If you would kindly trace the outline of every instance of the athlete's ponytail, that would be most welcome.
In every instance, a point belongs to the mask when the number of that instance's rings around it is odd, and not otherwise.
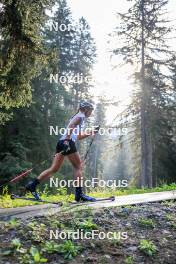
[[[75,114],[70,118],[70,120],[79,113],[80,107]]]

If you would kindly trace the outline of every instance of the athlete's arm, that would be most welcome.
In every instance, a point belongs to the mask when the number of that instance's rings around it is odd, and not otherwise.
[[[67,133],[65,139],[70,139],[71,137],[71,135],[75,127],[80,124],[81,120],[81,119],[82,118],[78,117],[74,119],[70,124],[67,129]]]
[[[91,132],[81,133],[78,135],[78,140],[81,140],[90,136],[95,136],[96,134],[97,133],[98,133],[100,126],[96,126],[98,127],[95,127],[95,129],[90,131]]]

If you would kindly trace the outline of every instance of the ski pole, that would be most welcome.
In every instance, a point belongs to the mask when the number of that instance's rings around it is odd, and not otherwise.
[[[28,171],[23,172],[18,175],[17,175],[13,178],[10,180],[5,181],[1,186],[0,184],[0,188],[1,188],[6,185],[11,183],[15,183],[16,182],[27,175],[32,172],[33,169],[34,171],[34,167],[35,168],[39,165],[44,163],[45,162],[49,160],[45,160],[37,164],[32,168],[27,170]],[[59,152],[59,153],[63,153],[61,152],[63,151]]]
[[[91,146],[93,143],[95,139],[96,134],[95,134],[90,143],[87,150],[83,160],[84,163],[87,158],[87,156],[90,150]],[[97,133],[98,132],[100,128],[100,124],[96,129]]]
[[[10,180],[8,180],[1,185],[0,184],[0,188],[1,188],[5,185],[12,183],[13,183],[19,180],[23,177],[30,173],[32,170],[33,169],[31,169],[27,170],[27,171],[15,176],[16,177]]]

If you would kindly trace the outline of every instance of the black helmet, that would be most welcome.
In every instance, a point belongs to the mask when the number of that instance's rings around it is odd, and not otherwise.
[[[85,109],[93,110],[94,108],[93,104],[89,102],[84,101],[80,102],[79,107],[81,109],[87,108]]]

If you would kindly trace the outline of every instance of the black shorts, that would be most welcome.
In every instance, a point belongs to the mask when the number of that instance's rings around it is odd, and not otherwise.
[[[77,152],[76,146],[74,141],[70,139],[71,140],[67,140],[69,141],[70,149],[68,152],[63,152],[62,155],[67,155]],[[56,147],[56,153],[60,153],[63,149],[63,142],[66,140],[59,140]]]

